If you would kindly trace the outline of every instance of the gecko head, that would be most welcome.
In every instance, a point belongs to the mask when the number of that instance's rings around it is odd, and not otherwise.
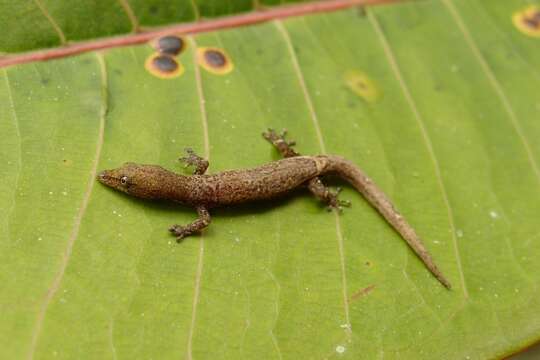
[[[128,162],[118,168],[109,170],[104,170],[98,174],[97,179],[103,184],[114,189],[136,197],[148,199],[156,199],[160,197],[159,195],[162,190],[162,180],[167,171],[160,166],[150,165],[144,165]]]

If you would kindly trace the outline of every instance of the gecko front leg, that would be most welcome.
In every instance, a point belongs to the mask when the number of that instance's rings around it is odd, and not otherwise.
[[[168,230],[176,236],[178,243],[184,238],[194,233],[199,232],[208,226],[211,222],[211,218],[207,209],[203,204],[196,207],[199,218],[186,226],[178,225],[174,225]],[[179,160],[188,166],[190,165],[195,166],[194,175],[203,175],[206,171],[209,165],[209,162],[196,154],[191,148],[186,148],[185,151],[187,156],[179,158]]]
[[[338,200],[338,195],[342,188],[338,188],[335,192],[323,184],[319,177],[315,177],[308,182],[308,188],[312,194],[316,196],[320,200],[327,205],[329,210],[335,209],[342,211],[343,207],[348,207],[351,205],[349,201]],[[274,129],[268,129],[268,131],[263,133],[264,138],[274,145],[274,146],[284,158],[297,156],[301,155],[291,147],[295,145],[295,141],[287,141],[285,138],[287,131],[284,129],[280,135]]]
[[[210,214],[207,209],[204,205],[200,205],[196,207],[199,218],[191,223],[185,226],[179,225],[174,225],[168,230],[177,237],[177,242],[180,242],[184,238],[194,233],[199,232],[205,228],[210,224],[211,220]]]
[[[185,151],[187,155],[187,156],[179,158],[180,161],[186,164],[186,166],[192,165],[195,166],[194,174],[197,175],[201,175],[205,173],[209,165],[209,162],[203,158],[199,156],[190,148],[186,148]]]

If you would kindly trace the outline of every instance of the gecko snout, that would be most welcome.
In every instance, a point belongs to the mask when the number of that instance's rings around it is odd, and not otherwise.
[[[102,170],[97,176],[97,180],[101,183],[108,186],[113,186],[114,181],[114,177],[110,170]]]
[[[97,179],[101,182],[102,182],[106,179],[107,175],[107,171],[106,170],[101,172],[100,172],[97,177]]]

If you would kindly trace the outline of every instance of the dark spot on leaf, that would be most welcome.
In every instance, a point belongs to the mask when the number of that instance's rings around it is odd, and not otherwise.
[[[119,75],[119,76],[123,74],[123,72],[119,69],[114,69],[113,72],[118,75]]]
[[[526,17],[525,20],[527,23],[529,25],[536,30],[540,29],[540,9],[536,9],[531,15],[530,17]]]
[[[158,10],[159,10],[158,6],[154,5],[153,5],[149,7],[149,13],[153,15],[157,14]]]
[[[168,35],[170,36],[165,36],[160,38],[156,40],[154,44],[154,48],[159,52],[164,54],[173,55],[177,55],[185,49],[186,43],[184,39],[180,37],[172,35]]]
[[[367,287],[366,287],[355,292],[350,298],[349,302],[355,301],[356,300],[369,294],[375,287],[375,285],[371,285]]]
[[[540,37],[540,7],[532,5],[521,11],[514,13],[512,19],[515,26],[523,33],[530,36],[536,37]]]
[[[41,78],[41,82],[43,85],[47,85],[50,81],[50,79],[44,78],[42,80]]]
[[[382,94],[379,88],[376,83],[363,72],[358,70],[348,70],[344,75],[345,84],[348,88],[352,92],[362,98],[366,101],[370,103],[374,103],[380,99]]]
[[[233,70],[233,65],[230,57],[226,54],[224,50],[217,48],[204,48],[198,48],[198,60],[200,65],[208,71],[219,75],[223,75],[228,73]]]
[[[178,64],[174,58],[165,55],[161,55],[153,58],[152,65],[153,67],[158,70],[166,73],[170,73],[173,72],[178,69]]]
[[[213,50],[207,50],[204,54],[205,59],[208,64],[213,67],[222,67],[226,65],[227,61],[224,55],[220,52]]]
[[[534,29],[538,28],[540,24],[540,22],[537,20],[533,18],[525,18],[523,21],[525,25],[526,25]]]
[[[171,78],[176,77],[182,74],[184,70],[183,66],[174,58],[168,55],[164,54],[154,53],[146,60],[145,65],[146,69],[151,73],[156,76],[162,78]]]

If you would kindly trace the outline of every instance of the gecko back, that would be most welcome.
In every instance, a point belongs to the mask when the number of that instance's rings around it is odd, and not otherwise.
[[[189,201],[195,203],[205,203],[212,207],[216,206],[233,204],[256,200],[263,200],[281,196],[300,186],[318,174],[317,164],[313,157],[303,156],[302,157],[288,158],[273,162],[251,169],[225,171],[211,175],[192,176],[190,179],[196,184],[197,190],[191,193]]]

